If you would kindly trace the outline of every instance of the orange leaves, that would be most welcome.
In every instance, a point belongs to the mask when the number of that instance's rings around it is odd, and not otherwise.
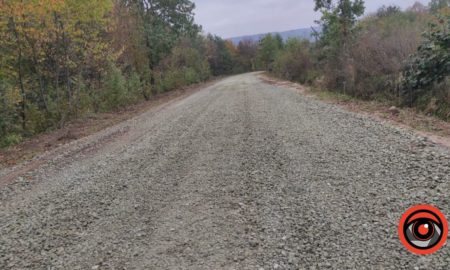
[[[230,53],[232,56],[236,56],[238,55],[238,51],[236,47],[232,42],[233,41],[227,40],[225,41],[225,45],[227,49]]]

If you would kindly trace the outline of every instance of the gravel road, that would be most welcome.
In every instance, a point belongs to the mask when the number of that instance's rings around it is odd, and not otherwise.
[[[306,97],[291,90],[263,83],[256,73],[227,78],[184,99],[169,103],[89,137],[73,142],[37,159],[38,165],[26,164],[21,167],[0,171],[0,178],[27,167],[33,168],[16,180],[4,181],[0,190],[0,269],[309,269],[450,269],[450,246],[445,246],[433,255],[420,257],[410,254],[398,241],[397,226],[402,213],[413,204],[431,203],[450,216],[450,160],[449,151],[411,133]]]

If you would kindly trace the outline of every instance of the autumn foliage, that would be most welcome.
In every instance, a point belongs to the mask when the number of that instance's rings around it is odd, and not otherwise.
[[[212,75],[228,74],[237,71],[237,47],[217,37],[205,37],[200,34],[202,28],[194,23],[193,11],[196,6],[189,0],[166,1],[162,0],[38,0],[30,1],[1,0],[0,8],[0,147],[13,144],[28,136],[51,129],[63,127],[70,120],[102,111],[112,110],[150,98],[157,93],[206,80]]]
[[[384,101],[396,106],[407,106],[414,107],[430,115],[434,115],[446,120],[450,120],[450,61],[449,57],[450,47],[450,0],[432,0],[428,7],[418,3],[403,11],[395,6],[382,6],[377,12],[361,17],[364,10],[364,2],[359,0],[316,0],[316,9],[323,14],[320,24],[322,31],[316,36],[317,42],[311,43],[305,41],[291,40],[279,46],[273,37],[266,37],[260,42],[258,51],[261,67],[283,78],[311,84],[317,89],[323,89],[362,99]]]

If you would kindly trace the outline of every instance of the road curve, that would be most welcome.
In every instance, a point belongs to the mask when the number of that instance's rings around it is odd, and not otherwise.
[[[18,179],[0,188],[0,269],[450,269],[450,247],[446,246],[433,255],[420,257],[410,254],[398,241],[397,226],[401,213],[414,204],[431,203],[450,216],[450,163],[449,152],[410,133],[301,95],[291,90],[263,83],[255,73],[227,78],[186,98],[148,112],[96,134],[57,149],[50,158]],[[4,170],[0,174],[4,176],[11,172]]]

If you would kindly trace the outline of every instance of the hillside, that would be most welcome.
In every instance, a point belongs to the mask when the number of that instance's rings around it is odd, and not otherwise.
[[[272,34],[280,34],[284,40],[291,38],[307,39],[313,42],[314,38],[312,35],[313,33],[313,28],[299,28],[301,29],[289,30],[291,31],[277,32],[270,32],[271,35]],[[249,35],[237,37],[229,38],[234,44],[240,44],[238,43],[242,41],[245,40],[259,41],[263,37],[269,33],[260,33],[262,34]]]

